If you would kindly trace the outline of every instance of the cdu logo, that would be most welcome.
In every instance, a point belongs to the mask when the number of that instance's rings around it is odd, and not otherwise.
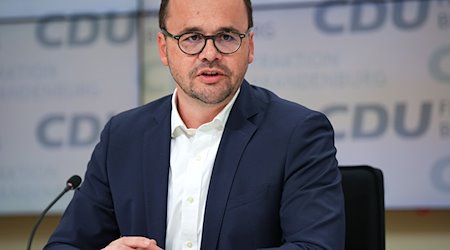
[[[408,120],[408,111],[410,104],[403,102],[396,103],[394,107],[394,112],[389,113],[390,108],[381,103],[360,103],[353,106],[342,104],[335,104],[322,109],[322,112],[333,121],[336,116],[341,116],[348,117],[352,122],[350,127],[343,126],[342,128],[336,127],[335,132],[335,136],[337,140],[348,139],[361,139],[365,140],[382,138],[391,128],[395,134],[401,138],[410,139],[422,137],[428,132],[432,123],[433,103],[425,101],[420,104],[420,112],[414,127],[407,126]]]
[[[136,34],[136,18],[134,13],[128,14],[125,19],[118,14],[112,13],[103,17],[92,14],[74,15],[69,17],[63,16],[49,16],[38,20],[35,31],[35,35],[37,40],[42,46],[52,48],[59,48],[64,46],[73,47],[84,47],[94,44],[102,38],[114,45],[119,45],[124,44],[132,40]]]
[[[84,147],[93,145],[97,141],[100,134],[103,122],[101,118],[97,115],[92,113],[85,113],[67,114],[57,113],[55,114],[50,114],[42,118],[39,122],[36,129],[36,138],[40,145],[47,148],[61,148],[65,146],[74,147]],[[107,118],[112,117],[110,114]]]
[[[337,15],[344,9],[342,8],[349,5],[344,1],[328,1],[319,5],[315,13],[314,17],[317,28],[324,33],[333,34],[341,34],[347,31],[352,33],[371,32],[377,31],[385,25],[387,21],[391,20],[394,26],[400,30],[410,30],[419,28],[427,21],[429,12],[430,1],[420,1],[416,2],[396,1],[392,3],[387,3],[383,1],[367,1],[353,2],[348,9],[350,13],[343,15],[346,20],[340,19]],[[350,18],[346,19],[348,15]],[[410,7],[415,6],[415,8]]]

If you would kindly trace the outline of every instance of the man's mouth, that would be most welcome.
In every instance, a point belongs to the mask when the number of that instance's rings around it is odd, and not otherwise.
[[[202,72],[201,75],[206,76],[216,76],[220,74],[221,73],[219,73],[215,71],[209,71],[207,72]]]
[[[225,75],[222,71],[218,70],[205,69],[198,72],[197,77],[199,77],[202,82],[207,84],[211,84],[216,83],[222,79]]]

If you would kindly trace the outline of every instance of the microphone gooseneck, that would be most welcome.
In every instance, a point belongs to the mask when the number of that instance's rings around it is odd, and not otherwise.
[[[37,221],[32,230],[28,241],[27,250],[30,250],[33,239],[38,227],[49,210],[64,194],[70,190],[74,190],[75,189],[80,185],[82,181],[81,177],[77,175],[74,175],[68,179],[66,183],[66,186],[62,192],[47,206],[41,214]]]

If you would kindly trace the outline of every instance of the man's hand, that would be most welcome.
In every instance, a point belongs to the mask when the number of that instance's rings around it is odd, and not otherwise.
[[[126,250],[130,249],[151,250],[162,250],[161,248],[157,246],[157,242],[155,240],[137,236],[128,236],[126,237],[122,237],[112,242],[102,250],[115,250],[122,249]]]

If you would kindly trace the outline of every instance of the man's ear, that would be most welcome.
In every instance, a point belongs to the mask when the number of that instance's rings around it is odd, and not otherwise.
[[[254,57],[254,40],[253,42],[254,36],[254,32],[250,32],[249,35],[249,51],[248,62],[250,65],[253,61]]]
[[[160,57],[161,62],[165,65],[168,66],[167,50],[166,37],[160,32],[158,32],[157,40],[158,44],[159,51]]]

